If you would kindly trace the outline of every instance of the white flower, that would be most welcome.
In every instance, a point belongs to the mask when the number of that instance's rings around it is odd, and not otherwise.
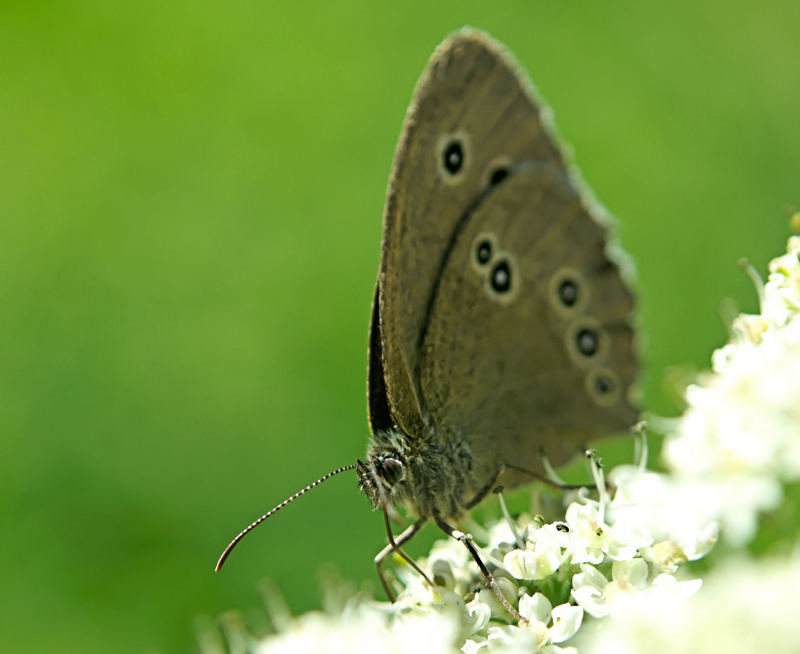
[[[629,653],[654,651],[663,654],[691,654],[709,652],[725,652],[729,654],[751,654],[755,652],[769,652],[773,654],[795,654],[800,642],[800,625],[795,610],[797,589],[800,585],[800,563],[796,560],[773,560],[759,562],[731,561],[708,576],[701,589],[689,597],[683,592],[675,592],[674,585],[663,584],[631,601],[625,611],[581,631],[576,641],[582,654]]]
[[[505,626],[495,626],[489,628],[487,640],[488,650],[491,654],[528,654],[532,652],[536,652],[536,640],[535,635],[532,631],[512,625]]]
[[[365,606],[361,607],[340,616],[331,616],[317,612],[308,613],[293,620],[285,632],[262,639],[254,649],[255,654],[315,654],[322,652],[372,653],[376,651],[400,654],[411,652],[418,654],[456,651],[455,642],[458,630],[457,622],[451,616],[437,613],[393,623],[384,615]]]
[[[484,631],[488,626],[491,616],[491,608],[485,603],[480,600],[478,594],[470,602],[465,605],[465,609],[467,618],[466,623],[466,634],[470,635]]]
[[[520,614],[530,622],[525,628],[533,632],[536,636],[537,652],[553,651],[551,645],[566,641],[577,632],[581,624],[583,616],[583,608],[569,604],[562,604],[554,608],[548,599],[542,593],[536,593],[532,596],[525,593],[520,599],[519,608]]]
[[[794,236],[789,239],[787,247],[787,254],[772,260],[769,265],[769,276],[764,288],[764,299],[761,313],[774,324],[779,326],[784,324],[800,311],[800,237]]]
[[[465,546],[454,539],[443,539],[434,543],[428,560],[431,577],[437,585],[444,586],[450,589],[462,588],[472,582],[472,577],[467,563],[472,560]],[[419,580],[419,576],[415,571],[409,569]]]
[[[582,622],[583,610],[579,607],[568,604],[563,604],[553,608],[549,600],[542,593],[537,593],[532,596],[525,593],[520,599],[519,608],[520,614],[528,621],[527,625],[520,626],[514,625],[494,626],[489,628],[485,639],[470,639],[461,650],[467,654],[471,654],[485,648],[488,652],[517,653],[537,652],[545,654],[566,654],[575,650],[571,648],[563,648],[556,645],[570,639],[578,630]]]
[[[566,551],[570,543],[566,525],[547,524],[540,527],[529,525],[525,550],[515,549],[505,555],[503,559],[504,566],[512,576],[518,579],[541,579],[554,573],[568,557]]]
[[[587,564],[581,566],[582,572],[574,575],[572,596],[585,611],[594,617],[599,618],[617,614],[624,615],[629,611],[632,604],[636,604],[642,596],[655,592],[667,593],[685,598],[694,593],[701,584],[701,580],[678,581],[673,575],[665,573],[660,574],[648,585],[648,565],[643,559],[633,559],[626,561],[615,561],[612,565],[612,581],[607,580],[605,576],[592,566]]]
[[[695,594],[702,586],[702,579],[695,579],[683,581],[678,581],[676,577],[671,574],[662,573],[653,579],[651,587],[645,593],[669,593],[674,597],[679,597],[686,599]]]
[[[698,502],[698,497],[704,497],[713,490],[684,481],[679,483],[672,477],[642,469],[637,466],[626,465],[613,469],[609,477],[617,489],[607,511],[617,533],[628,532],[628,540],[635,542],[639,551],[648,551],[658,546],[657,556],[666,556],[665,542],[682,551],[683,555],[673,552],[676,559],[695,560],[708,553],[717,540],[719,526],[713,519],[719,514],[709,508],[709,502]]]
[[[646,538],[643,542],[637,535],[622,529],[618,529],[603,520],[600,502],[585,499],[585,503],[573,502],[566,510],[566,523],[569,527],[570,541],[569,548],[572,564],[589,563],[600,564],[606,556],[616,560],[628,559],[634,556],[638,547],[649,542]]]
[[[650,547],[643,548],[641,553],[643,557],[647,562],[652,563],[655,569],[665,572],[673,573],[677,571],[678,567],[689,560],[686,553],[676,542],[669,540],[663,540]]]
[[[588,613],[594,617],[603,617],[613,612],[613,606],[620,594],[629,594],[636,593],[645,587],[648,573],[647,563],[640,558],[623,561],[615,561],[612,565],[612,581],[610,581],[593,566],[586,564],[581,565],[582,572],[574,575],[572,595],[578,604]]]
[[[552,624],[548,631],[549,638],[552,643],[561,643],[573,637],[580,627],[582,623],[584,612],[583,608],[566,603],[554,607],[552,611]]]

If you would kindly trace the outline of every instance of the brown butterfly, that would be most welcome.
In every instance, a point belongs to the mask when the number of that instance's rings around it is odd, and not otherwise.
[[[390,543],[375,559],[386,593],[393,597],[380,563],[393,549],[426,576],[400,548],[429,520],[465,544],[500,600],[513,615],[520,617],[503,597],[470,540],[455,524],[499,484],[508,488],[545,476],[544,460],[558,466],[583,449],[587,440],[629,428],[638,417],[629,392],[638,369],[631,318],[633,299],[616,260],[608,250],[605,218],[572,174],[529,83],[504,48],[482,32],[465,28],[445,40],[436,50],[416,87],[397,148],[385,206],[380,268],[373,303],[369,345],[368,394],[369,420],[373,435],[365,460],[332,472],[293,496],[244,530],[222,554],[217,569],[245,533],[310,488],[343,470],[357,469],[359,485],[377,508],[383,509]],[[405,506],[418,520],[395,539],[391,531],[387,509],[395,504]]]

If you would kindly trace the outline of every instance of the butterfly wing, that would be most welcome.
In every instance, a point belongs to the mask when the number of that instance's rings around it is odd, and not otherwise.
[[[410,436],[432,429],[430,403],[421,390],[421,355],[436,298],[441,296],[437,289],[465,214],[478,206],[489,182],[521,161],[545,161],[565,173],[565,166],[559,150],[542,125],[540,113],[509,55],[499,45],[475,30],[463,30],[440,44],[418,83],[397,148],[387,196],[380,268],[377,289],[378,311],[373,313],[372,335],[380,334],[381,361],[376,361],[376,337],[371,337],[370,379],[379,366],[383,371],[384,389],[377,389],[370,383],[371,399],[383,392],[387,401],[370,400],[372,426],[382,421],[372,414],[373,407],[388,407],[394,423]]]
[[[623,430],[634,422],[637,414],[628,393],[637,371],[631,315],[634,299],[606,252],[606,230],[594,217],[580,193],[560,169],[547,163],[527,162],[515,166],[464,219],[439,279],[420,356],[420,391],[440,438],[455,437],[467,442],[472,452],[476,479],[488,479],[499,463],[510,463],[541,473],[543,453],[556,466],[578,452],[591,438]],[[530,479],[510,472],[502,480],[507,487]]]

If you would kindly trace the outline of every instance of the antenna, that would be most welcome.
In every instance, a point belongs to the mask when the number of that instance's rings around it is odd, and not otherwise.
[[[246,535],[265,520],[287,505],[313,488],[326,481],[330,478],[342,472],[358,468],[361,463],[357,463],[336,469],[313,482],[282,502],[253,522],[240,532],[230,543],[225,549],[221,555],[215,567],[215,572],[219,572],[230,553],[239,542]]]

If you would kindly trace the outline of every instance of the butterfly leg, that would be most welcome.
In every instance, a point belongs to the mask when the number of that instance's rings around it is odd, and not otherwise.
[[[528,475],[533,479],[537,480],[557,490],[574,490],[586,487],[586,485],[576,485],[559,483],[544,475],[510,464],[503,464],[499,465],[491,477],[477,492],[473,498],[463,505],[468,510],[478,505],[488,494],[494,490],[497,481],[503,471],[508,470],[516,471]]]
[[[479,504],[493,489],[500,475],[506,468],[506,464],[500,464],[491,477],[477,492],[473,498],[464,505],[465,509],[470,510]]]
[[[437,515],[435,519],[438,526],[450,536],[463,543],[478,566],[484,578],[486,585],[496,596],[501,604],[512,617],[521,623],[527,624],[528,620],[519,614],[519,613],[508,601],[502,593],[495,579],[482,560],[479,555],[471,540],[471,536],[454,528]]]
[[[428,584],[433,585],[427,576],[411,558],[400,549],[400,546],[408,542],[419,531],[426,521],[424,518],[419,519],[405,530],[395,539],[392,533],[387,511],[384,508],[384,514],[389,544],[385,547],[375,556],[374,560],[379,578],[384,589],[391,602],[395,601],[395,595],[391,590],[385,577],[382,566],[383,560],[393,551],[397,552],[409,565],[423,577]]]

